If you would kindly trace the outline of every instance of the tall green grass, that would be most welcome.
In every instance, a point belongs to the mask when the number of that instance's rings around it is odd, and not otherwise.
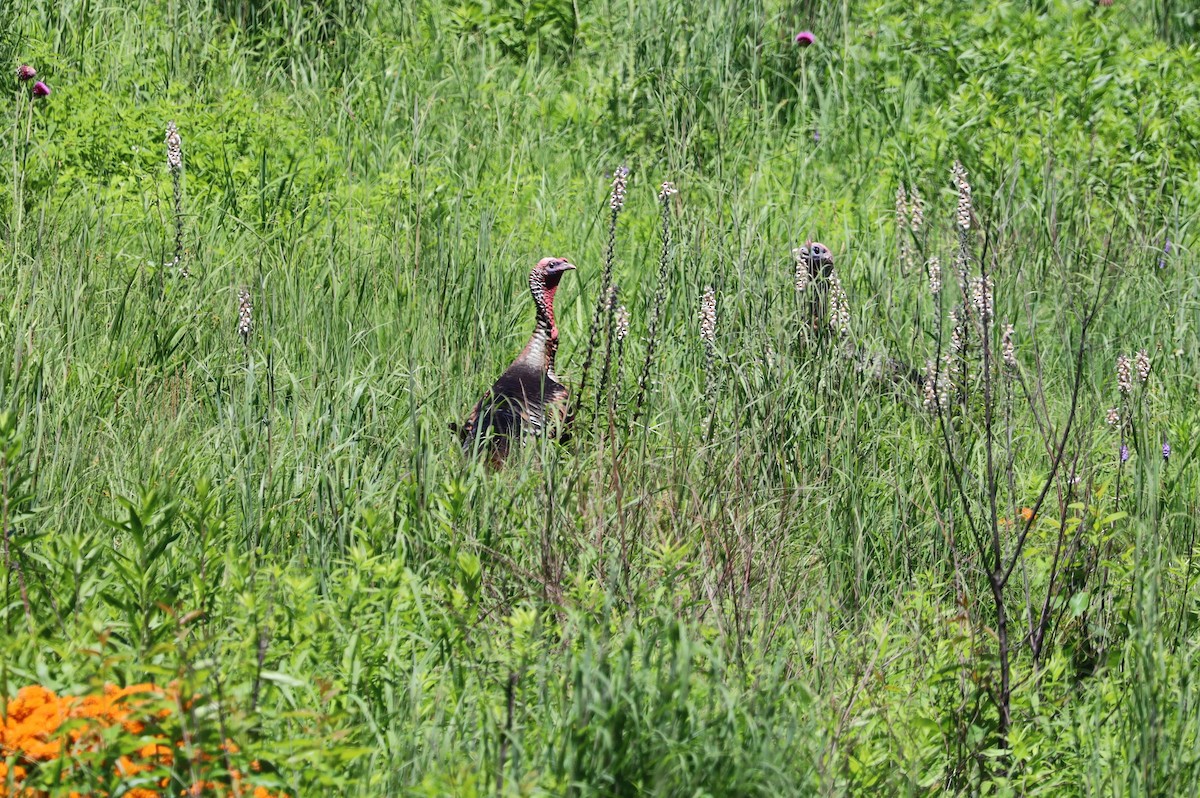
[[[9,528],[0,649],[0,696],[33,682],[72,692],[107,682],[178,681],[206,698],[196,723],[218,723],[272,769],[257,778],[294,795],[669,795],[914,794],[1183,795],[1200,785],[1194,670],[1197,654],[1197,308],[1196,230],[1200,60],[1186,13],[1158,4],[1001,3],[982,11],[947,2],[783,3],[775,0],[347,3],[142,0],[127,4],[24,2],[0,40],[54,88],[35,104],[14,87],[3,127],[7,188],[2,194],[1,492]],[[1088,339],[1076,437],[1082,509],[1052,494],[1006,598],[1014,644],[1013,729],[998,735],[995,621],[983,564],[971,551],[943,440],[915,385],[877,378],[873,363],[884,354],[920,368],[933,353],[953,293],[953,159],[969,168],[996,287],[996,319],[1014,321],[1021,368],[1043,387],[1049,424],[1064,424],[1083,304],[1101,274],[1112,286]],[[560,373],[575,387],[601,276],[612,169],[631,166],[629,197],[618,225],[615,281],[634,318],[625,360],[640,365],[660,254],[659,184],[677,183],[667,289],[644,424],[632,423],[637,368],[626,368],[612,418],[583,413],[569,446],[537,441],[496,474],[464,460],[451,432],[533,329],[525,277],[538,257],[561,254],[579,265],[559,290]],[[792,279],[791,249],[815,237],[831,247],[852,308],[851,345],[812,346]],[[921,274],[901,277],[891,208],[898,182],[918,186],[928,202],[924,257],[941,255],[947,288],[937,308]],[[1078,516],[1087,530],[1051,602],[1058,620],[1036,665],[1025,641],[1027,606],[1041,607],[1059,519]],[[1114,358],[1145,346],[1154,359],[1123,468],[1103,412],[1117,402]],[[1027,405],[1014,401],[1010,517],[1034,498],[1049,464]],[[186,281],[169,266],[175,247],[163,136],[172,119],[183,137]],[[715,394],[707,401],[698,302],[708,284],[718,292]],[[255,331],[245,344],[236,334],[238,288],[252,292]],[[791,39],[811,28],[819,43],[801,52]],[[979,467],[980,449],[964,448],[955,461]]]

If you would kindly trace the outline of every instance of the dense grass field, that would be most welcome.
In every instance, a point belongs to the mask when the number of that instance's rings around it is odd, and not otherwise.
[[[1200,95],[1200,11],[1172,0],[915,0],[29,0],[0,7],[0,82],[7,87],[0,143],[0,509],[4,564],[0,624],[0,795],[671,795],[925,795],[1182,796],[1200,792]],[[451,430],[526,342],[535,317],[526,278],[536,260],[553,254],[577,264],[558,291],[558,373],[579,402],[569,441],[531,439],[498,471],[466,458]],[[836,280],[799,278],[793,250],[814,239],[831,248]],[[84,696],[152,684],[148,708],[111,693],[101,712],[79,717]],[[622,338],[604,299],[608,267],[631,330]],[[167,124],[177,125],[182,165],[168,168]],[[630,170],[619,214],[609,198],[620,166]],[[715,323],[701,335],[701,298],[710,287]]]

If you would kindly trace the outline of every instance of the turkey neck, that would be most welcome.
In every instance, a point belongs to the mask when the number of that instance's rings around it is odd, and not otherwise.
[[[558,286],[556,279],[553,285],[547,285],[544,279],[537,275],[531,275],[530,286],[536,310],[535,328],[519,360],[545,373],[552,372],[558,343],[558,332],[554,316],[553,303]]]

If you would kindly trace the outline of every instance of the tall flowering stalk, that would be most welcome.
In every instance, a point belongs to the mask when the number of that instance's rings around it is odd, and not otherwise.
[[[902,276],[907,276],[914,268],[913,240],[917,240],[923,228],[925,204],[917,188],[913,187],[907,189],[902,182],[897,189],[895,210],[896,220],[898,261]]]
[[[1001,343],[1002,361],[1005,368],[1016,371],[1018,364],[1016,359],[1014,338],[1015,330],[1014,325],[1010,323],[1006,323],[1003,329]]]
[[[910,203],[909,208],[909,220],[911,232],[915,235],[919,235],[923,227],[925,203],[917,188],[913,187],[909,194]]]
[[[1133,356],[1122,354],[1117,356],[1115,366],[1115,380],[1120,402],[1119,406],[1109,409],[1106,415],[1106,422],[1116,429],[1119,435],[1119,463],[1123,464],[1129,459],[1128,434],[1133,428],[1133,416],[1136,403],[1133,396],[1136,382],[1144,387],[1148,381],[1153,367],[1148,351],[1143,347]]]
[[[925,372],[922,382],[922,398],[924,407],[935,414],[948,408],[950,397],[950,385],[948,377],[951,362],[947,354],[943,359],[944,366],[940,367],[937,359],[931,358],[927,360]]]
[[[167,125],[165,138],[167,166],[172,179],[173,195],[173,217],[175,238],[174,245],[174,256],[171,265],[178,268],[180,276],[187,279],[189,271],[183,260],[183,235],[182,178],[183,161],[181,141],[175,122],[171,121]]]
[[[970,236],[971,223],[973,215],[972,192],[967,173],[961,162],[955,161],[952,170],[952,176],[957,192],[956,229],[958,240],[955,265],[963,295],[964,302],[968,301],[967,293],[969,280]]]
[[[936,299],[942,290],[942,273],[940,259],[934,255],[927,261],[926,268],[929,284],[929,288],[930,292]]]
[[[976,322],[979,326],[981,336],[986,334],[994,313],[994,281],[990,276],[986,277],[980,276],[971,279],[971,300]]]
[[[835,271],[830,278],[830,306],[829,323],[832,331],[840,335],[849,335],[850,315],[847,297],[841,281]]]
[[[617,285],[610,285],[607,294],[605,312],[606,323],[605,336],[605,351],[603,365],[599,378],[594,411],[598,413],[601,399],[608,387],[614,346],[614,333],[617,302],[619,291]],[[614,390],[619,390],[619,382],[614,385]]]
[[[615,169],[610,198],[610,215],[605,260],[600,289],[593,315],[588,342],[585,352],[576,410],[586,390],[596,347],[607,315],[610,326],[612,310],[609,306],[608,297],[609,289],[612,283],[618,218],[625,203],[629,170],[624,165]]]
[[[705,405],[710,409],[710,415],[706,437],[710,436],[715,413],[714,395],[715,375],[717,307],[715,290],[710,286],[705,289],[701,299],[699,313],[699,334],[705,350]]]
[[[913,186],[909,192],[909,226],[913,239],[920,245],[920,237],[924,224],[925,203],[917,188]],[[912,243],[907,243],[907,256],[905,266],[905,274],[912,272],[914,267],[914,257]]]
[[[617,365],[614,380],[615,390],[619,391],[623,381],[625,354],[624,342],[630,331],[630,313],[624,304],[617,308],[615,315],[615,326],[614,333],[616,341],[617,355]]]
[[[969,352],[972,309],[977,316],[981,335],[986,334],[985,311],[989,316],[991,311],[990,284],[981,277],[973,281],[970,272],[970,234],[973,217],[972,191],[966,171],[961,162],[956,160],[952,166],[951,175],[957,194],[955,225],[957,236],[957,245],[955,253],[955,268],[961,296],[961,305],[951,312],[951,349],[957,361],[960,399],[966,401],[969,376]]]
[[[661,212],[661,249],[655,294],[648,322],[647,350],[638,381],[638,391],[635,403],[634,426],[638,423],[647,393],[652,365],[657,344],[660,323],[666,296],[666,283],[670,263],[672,238],[671,215],[672,197],[678,193],[672,182],[664,182],[658,195]]]

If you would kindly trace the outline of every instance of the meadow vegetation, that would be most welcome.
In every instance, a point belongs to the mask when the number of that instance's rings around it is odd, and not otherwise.
[[[1200,792],[1200,470],[1200,275],[1196,215],[1200,201],[1200,12],[1171,0],[998,0],[189,0],[27,0],[0,6],[4,174],[0,198],[0,506],[4,567],[0,622],[0,719],[22,688],[82,697],[153,683],[175,698],[155,736],[113,724],[88,749],[36,763],[0,736],[0,795],[136,794],[131,789],[308,795],[1185,795]],[[558,293],[559,375],[577,391],[614,219],[613,282],[630,324],[605,323],[569,442],[531,441],[500,471],[466,460],[452,431],[533,329],[526,274],[543,255],[575,262]],[[813,318],[814,282],[798,290],[794,249],[816,239],[830,248],[843,302]],[[166,739],[177,753],[129,770],[121,758]],[[627,165],[629,190],[619,214],[610,212],[610,182]],[[53,93],[38,98],[14,75],[29,63]],[[168,170],[167,123],[177,125],[183,165]],[[940,291],[930,291],[930,258],[940,263]]]

